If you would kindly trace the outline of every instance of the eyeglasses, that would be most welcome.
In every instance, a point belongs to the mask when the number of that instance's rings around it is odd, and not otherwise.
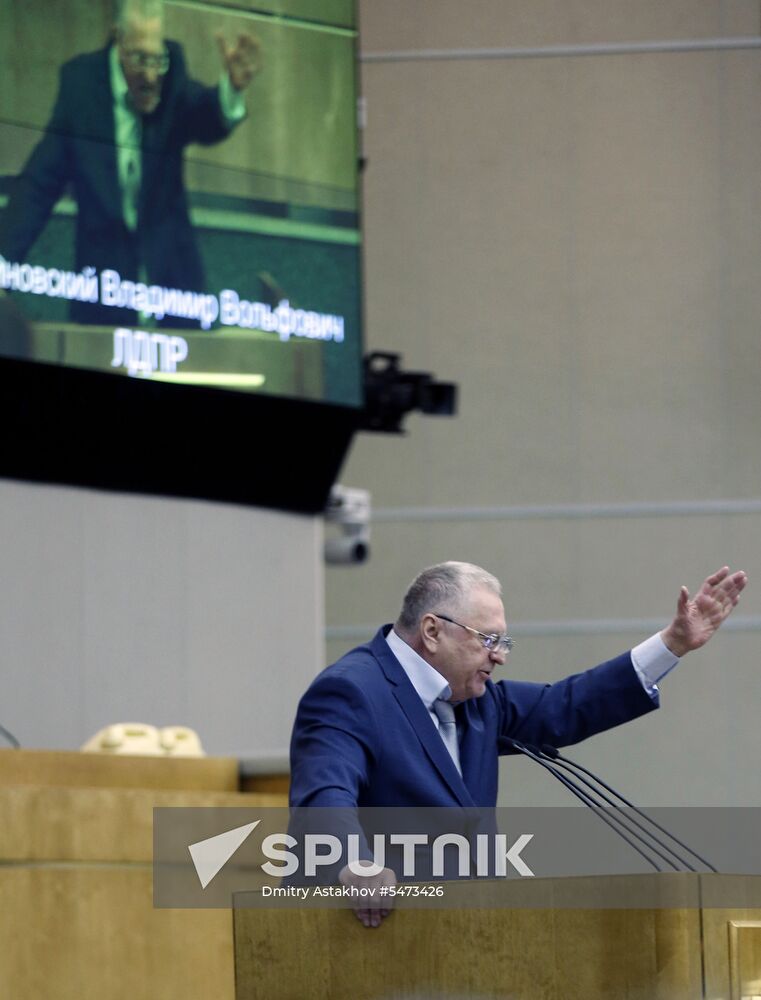
[[[138,50],[122,50],[121,55],[124,66],[133,72],[153,70],[160,75],[165,75],[168,71],[170,63],[169,53],[166,51],[159,55],[146,53]]]
[[[478,636],[483,647],[490,651],[498,651],[501,653],[508,653],[513,649],[515,642],[513,638],[504,634],[486,634],[474,628],[457,621],[450,617],[436,613],[432,613],[438,618],[459,626]]]

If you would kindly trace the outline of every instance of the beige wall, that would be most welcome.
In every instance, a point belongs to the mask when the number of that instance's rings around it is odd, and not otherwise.
[[[276,760],[281,769],[298,696],[319,667],[323,614],[321,527],[319,519],[218,503],[131,495],[0,480],[0,632],[3,638],[0,720],[27,748],[78,749],[84,741],[109,723],[138,721],[160,726],[179,724],[195,727],[207,752]]]
[[[759,448],[761,347],[757,321],[761,310],[761,51],[748,50],[449,60],[367,58],[362,69],[367,106],[365,201],[368,348],[402,351],[406,367],[460,383],[460,413],[455,420],[411,417],[408,437],[360,435],[340,477],[345,484],[370,488],[378,515],[369,565],[327,572],[328,658],[333,660],[361,634],[396,615],[402,590],[419,568],[448,557],[480,561],[504,579],[508,617],[519,641],[508,668],[518,678],[550,680],[626,649],[669,616],[681,583],[694,587],[723,561],[747,569],[753,581],[734,625],[663,684],[663,711],[580,748],[578,755],[644,803],[757,803],[760,799],[761,504]],[[359,13],[364,55],[402,50],[576,45],[760,35],[761,11],[757,1],[681,0],[473,0],[364,0]],[[564,801],[546,778],[511,760],[503,775],[503,796],[511,802]],[[719,501],[718,512],[689,513],[687,503]],[[455,508],[449,520],[424,515],[427,508]],[[480,519],[485,507],[501,507],[496,516]],[[669,512],[646,505],[675,503]]]

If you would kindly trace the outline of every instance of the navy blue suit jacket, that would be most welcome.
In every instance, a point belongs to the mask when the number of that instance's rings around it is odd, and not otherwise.
[[[142,119],[142,179],[138,209],[138,231],[132,234],[124,224],[118,173],[108,48],[77,56],[61,67],[58,97],[47,129],[12,187],[9,203],[0,222],[0,253],[10,260],[22,262],[43,228],[57,200],[69,189],[77,204],[75,268],[114,269],[124,279],[137,280],[140,263],[145,267],[149,283],[187,290],[203,290],[203,267],[191,227],[183,178],[183,152],[187,144],[220,142],[230,132],[220,109],[217,88],[206,87],[188,77],[181,46],[169,40],[170,68],[163,80],[161,100],[156,110]],[[71,317],[77,322],[110,324],[135,322],[135,313],[97,304],[72,302]]]
[[[512,752],[504,737],[534,744],[568,745],[654,710],[658,705],[644,690],[634,670],[629,653],[551,685],[508,680],[488,682],[484,696],[461,703],[457,708],[462,776],[457,771],[429,713],[384,638],[390,627],[385,625],[369,643],[353,650],[316,677],[299,704],[291,745],[291,805],[297,807],[495,807],[497,797],[498,755]]]

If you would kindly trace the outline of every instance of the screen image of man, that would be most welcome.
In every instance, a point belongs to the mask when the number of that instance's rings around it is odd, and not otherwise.
[[[76,204],[75,269],[113,270],[122,279],[190,291],[203,291],[204,270],[190,220],[183,176],[183,152],[190,143],[213,144],[225,139],[246,114],[242,93],[261,67],[259,44],[253,36],[242,33],[232,45],[217,37],[223,70],[218,86],[207,87],[189,77],[181,45],[165,39],[162,0],[121,0],[117,7],[113,41],[102,50],[77,56],[61,67],[58,94],[46,131],[13,184],[7,208],[0,220],[0,252],[7,260],[22,263],[45,225],[58,199],[69,190]],[[136,313],[101,302],[71,302],[71,319],[77,322],[102,324],[135,323]]]
[[[383,626],[370,642],[351,651],[316,677],[299,704],[291,742],[291,806],[352,809],[374,807],[494,808],[497,801],[498,755],[512,752],[511,738],[531,745],[567,746],[650,712],[659,706],[658,684],[685,654],[706,644],[737,603],[747,581],[746,573],[724,567],[706,579],[694,597],[682,587],[673,620],[664,630],[610,661],[552,684],[492,679],[493,671],[504,664],[513,642],[508,636],[499,580],[482,568],[463,562],[448,562],[426,569],[411,583],[395,624]],[[368,879],[346,867],[338,875],[344,885],[392,884],[400,873],[387,868]],[[364,906],[355,911],[366,927],[377,926],[389,910]]]

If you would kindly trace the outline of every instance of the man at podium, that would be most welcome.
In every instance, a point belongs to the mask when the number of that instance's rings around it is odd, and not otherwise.
[[[553,684],[491,679],[495,669],[504,664],[514,642],[507,632],[500,582],[484,569],[468,563],[446,562],[422,571],[408,589],[395,624],[383,626],[370,642],[351,651],[315,678],[299,704],[291,745],[291,806],[296,807],[424,807],[493,808],[497,803],[498,755],[512,752],[511,739],[534,745],[568,746],[658,708],[658,684],[687,653],[706,644],[736,605],[747,581],[746,573],[724,567],[706,579],[694,597],[682,587],[673,620],[665,629],[612,660]],[[363,908],[356,911],[365,926],[377,926],[388,910]],[[338,876],[344,884],[370,885],[371,880],[354,874],[347,867]],[[387,869],[376,877],[379,885],[395,881],[395,873]]]
[[[251,34],[242,33],[231,46],[218,37],[223,70],[217,87],[206,87],[189,77],[180,44],[165,40],[162,0],[118,0],[113,42],[100,51],[79,55],[61,67],[59,90],[50,122],[11,190],[9,203],[0,222],[0,253],[11,262],[23,263],[59,198],[69,189],[77,205],[75,269],[116,272],[121,280],[186,291],[204,291],[204,274],[189,215],[183,176],[183,151],[190,143],[213,144],[225,139],[246,114],[242,94],[260,67],[259,43]],[[107,325],[135,323],[136,311],[104,301],[102,285],[99,301],[71,301],[71,317],[76,322]]]

